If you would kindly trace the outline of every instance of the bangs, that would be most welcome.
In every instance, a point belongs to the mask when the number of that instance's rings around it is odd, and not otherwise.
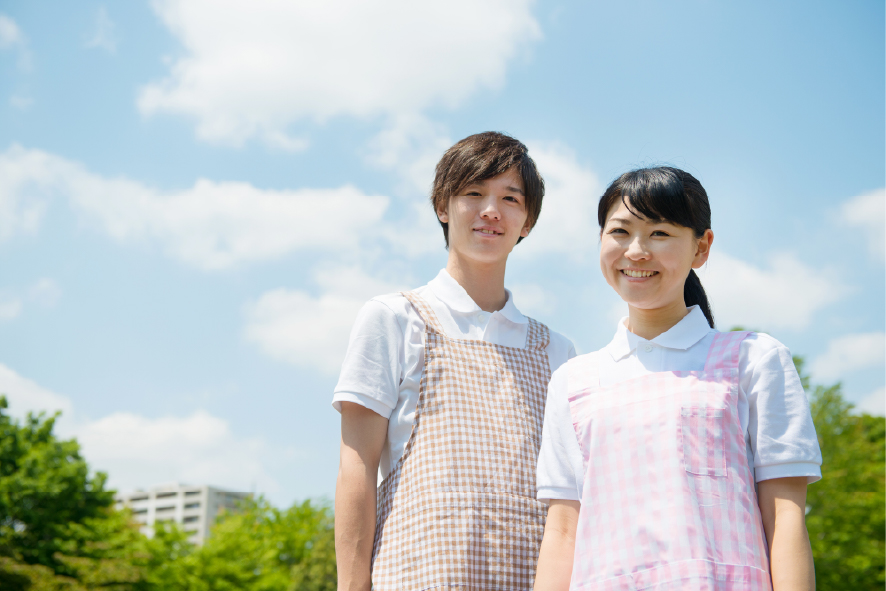
[[[668,167],[657,167],[635,170],[624,174],[615,181],[600,201],[598,213],[599,222],[602,229],[610,209],[620,200],[633,215],[655,223],[665,222],[691,228],[699,235],[709,226],[710,211],[705,194],[703,203],[693,202],[687,190],[686,182],[698,184],[692,176],[680,170]]]

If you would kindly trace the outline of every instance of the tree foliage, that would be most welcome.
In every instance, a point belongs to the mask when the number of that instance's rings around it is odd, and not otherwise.
[[[87,464],[80,454],[76,440],[59,440],[52,433],[57,415],[52,417],[30,414],[21,425],[7,414],[7,400],[0,395],[0,588],[7,590],[69,589],[75,591],[99,586],[106,589],[129,589],[142,578],[142,569],[135,565],[133,559],[140,543],[140,536],[127,514],[113,510],[113,491],[105,490],[106,475],[100,472],[90,476]]]
[[[886,581],[886,463],[886,419],[865,414],[853,414],[853,405],[842,398],[840,383],[829,387],[817,385],[811,391],[811,409],[822,453],[822,480],[809,486],[807,496],[807,524],[815,562],[817,589],[882,590]]]
[[[240,512],[225,514],[213,529],[211,537],[199,549],[188,546],[182,533],[173,526],[159,530],[151,544],[151,553],[155,558],[149,569],[148,581],[157,589],[173,591],[233,591],[247,589],[253,591],[333,591],[336,587],[333,523],[329,509],[323,505],[315,506],[309,500],[285,510],[276,509],[262,498],[243,502]]]
[[[245,501],[240,512],[223,514],[203,547],[196,547],[187,542],[187,535],[175,526],[159,527],[151,540],[141,534],[129,511],[114,510],[113,492],[105,489],[106,475],[100,472],[91,476],[75,440],[60,440],[52,433],[57,416],[31,415],[20,424],[6,413],[6,399],[0,395],[0,588],[4,591],[219,591],[235,590],[276,591],[323,591],[335,589],[335,566],[332,512],[327,506],[306,501],[285,510],[276,509],[263,499]]]

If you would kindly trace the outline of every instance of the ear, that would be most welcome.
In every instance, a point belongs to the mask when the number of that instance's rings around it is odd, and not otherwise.
[[[436,210],[439,221],[443,223],[448,223],[448,199],[446,204]]]
[[[692,267],[696,269],[702,267],[707,262],[714,237],[713,231],[711,229],[707,229],[701,238],[698,239],[697,246],[697,251],[693,260]]]
[[[522,228],[520,232],[520,236],[525,239],[529,234],[533,226],[530,222],[527,215],[527,219]]]

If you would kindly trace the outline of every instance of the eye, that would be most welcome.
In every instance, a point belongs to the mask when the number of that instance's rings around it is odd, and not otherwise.
[[[480,196],[480,194],[479,192],[475,190],[472,190],[465,193],[466,196]]]
[[[622,228],[613,228],[607,233],[612,234],[621,234],[626,235],[628,234],[626,230]]]
[[[503,198],[519,204],[520,202],[519,198],[518,198],[514,196],[507,196]]]
[[[652,236],[662,236],[666,237],[671,235],[666,232],[661,230],[657,230],[653,232],[652,231]]]

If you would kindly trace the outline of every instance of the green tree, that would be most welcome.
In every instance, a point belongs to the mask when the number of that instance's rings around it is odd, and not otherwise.
[[[154,588],[169,591],[237,591],[245,589],[252,591],[333,591],[336,586],[333,525],[331,513],[327,507],[306,501],[285,510],[276,509],[263,499],[244,501],[240,512],[224,514],[202,547],[192,548],[186,545],[182,532],[173,527],[159,530],[150,545],[150,552],[155,558],[148,572],[148,580]]]
[[[829,387],[817,385],[811,391],[811,410],[822,452],[822,480],[809,486],[807,497],[807,524],[815,562],[817,589],[882,590],[886,581],[886,510],[886,419],[865,414],[853,414],[853,405],[843,399],[840,383]]]
[[[98,587],[121,590],[133,588],[143,577],[143,570],[132,562],[139,550],[142,538],[126,513],[113,510],[113,492],[105,489],[106,475],[100,472],[91,476],[75,440],[58,440],[53,433],[56,416],[30,414],[22,424],[8,415],[6,398],[0,395],[0,588],[7,590],[69,589],[76,591]]]

